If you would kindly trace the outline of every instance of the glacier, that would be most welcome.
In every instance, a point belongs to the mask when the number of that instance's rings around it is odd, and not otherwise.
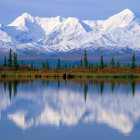
[[[140,21],[132,11],[127,8],[119,13],[112,16],[105,20],[81,20],[77,18],[73,17],[66,18],[58,16],[59,17],[46,18],[34,17],[27,13],[23,14],[17,18],[11,23],[7,25],[0,25],[0,56],[4,55],[8,53],[10,48],[21,56],[35,57],[39,56],[40,57],[61,57],[64,59],[81,59],[82,54],[86,49],[89,53],[89,58],[95,58],[101,55],[108,56],[112,55],[117,56],[121,55],[124,56],[128,56],[134,53],[138,55],[140,54]]]

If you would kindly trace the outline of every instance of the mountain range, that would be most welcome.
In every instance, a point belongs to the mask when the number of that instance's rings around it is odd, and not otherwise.
[[[3,56],[8,54],[10,47],[13,51],[17,52],[20,57],[29,58],[44,58],[48,57],[51,58],[55,58],[59,57],[63,59],[76,60],[81,59],[85,50],[87,50],[89,59],[98,59],[102,55],[107,58],[114,56],[121,59],[131,56],[134,52],[138,57],[140,53],[140,19],[136,17],[136,16],[130,9],[125,9],[119,13],[112,16],[105,20],[81,20],[77,18],[71,17],[67,18],[59,17],[46,18],[34,17],[27,13],[23,14],[17,18],[11,23],[7,25],[0,25],[0,55]]]

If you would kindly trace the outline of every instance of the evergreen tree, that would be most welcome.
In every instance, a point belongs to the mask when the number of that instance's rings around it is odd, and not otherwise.
[[[24,63],[22,59],[21,65],[24,66]]]
[[[6,67],[7,65],[7,60],[5,55],[4,62],[3,66]]]
[[[14,53],[14,61],[13,62],[14,70],[18,70],[18,66],[17,55],[18,54]]]
[[[87,53],[85,49],[84,60],[84,68],[87,69],[88,68],[88,64]]]
[[[117,69],[119,69],[120,68],[120,64],[118,60],[117,65]]]
[[[65,62],[65,69],[67,72],[67,64]]]
[[[10,49],[8,62],[8,66],[11,67],[12,67],[12,50]]]
[[[71,66],[69,62],[69,71],[71,68]]]
[[[101,56],[100,64],[100,68],[103,69],[104,67],[103,56]]]
[[[49,70],[49,63],[47,59],[46,64],[46,69]]]
[[[91,69],[94,69],[94,65],[92,63],[91,65]]]
[[[58,62],[56,68],[58,70],[60,70],[60,59],[58,57]]]
[[[42,69],[45,69],[45,65],[43,61],[42,62]]]
[[[111,67],[114,68],[115,66],[114,58],[112,57],[111,63]]]
[[[81,69],[83,66],[83,62],[81,58],[80,67]]]
[[[131,68],[134,69],[136,68],[135,59],[135,54],[133,54],[132,59],[132,63]]]

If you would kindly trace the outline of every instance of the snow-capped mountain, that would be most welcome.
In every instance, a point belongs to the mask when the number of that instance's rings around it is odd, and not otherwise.
[[[64,59],[69,57],[67,56],[79,57],[81,58],[80,54],[86,49],[91,57],[101,54],[106,55],[112,54],[116,55],[125,54],[140,53],[140,21],[131,10],[126,9],[121,12],[105,20],[80,20],[76,18],[71,17],[67,18],[58,17],[50,18],[44,18],[34,17],[29,14],[25,13],[23,14],[8,25],[4,26],[5,25],[0,25],[0,48],[1,52],[8,52],[10,47],[19,54],[30,56],[58,56],[63,54]]]

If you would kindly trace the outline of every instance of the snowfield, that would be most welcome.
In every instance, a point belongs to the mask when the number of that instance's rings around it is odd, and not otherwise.
[[[46,55],[53,56],[63,54],[65,55],[74,52],[78,53],[78,52],[86,49],[94,54],[94,53],[98,54],[98,53],[102,54],[112,54],[114,53],[119,54],[136,53],[140,53],[140,21],[130,9],[126,9],[121,12],[113,16],[112,16],[105,20],[80,20],[76,18],[72,17],[66,18],[60,17],[46,18],[34,17],[27,13],[23,14],[14,21],[8,25],[0,25],[0,48],[1,52],[6,53],[11,48],[19,54],[30,56],[48,56]]]

